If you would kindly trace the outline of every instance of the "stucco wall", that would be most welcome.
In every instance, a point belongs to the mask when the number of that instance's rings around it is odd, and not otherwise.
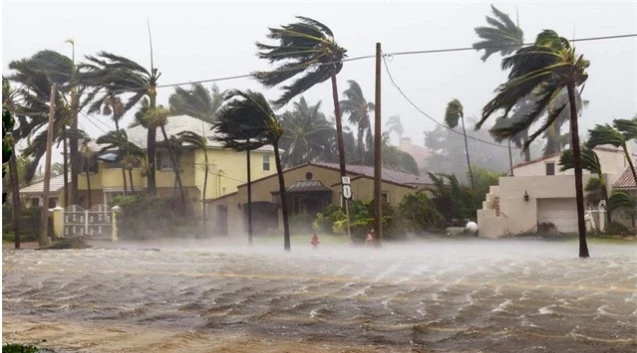
[[[560,173],[559,160],[560,156],[559,155],[548,158],[527,164],[526,165],[514,166],[514,176],[546,176],[546,163],[555,163],[555,175],[574,175],[574,170],[570,169]],[[620,174],[628,165],[623,152],[610,151],[595,149],[595,152],[599,158],[603,173]],[[584,169],[583,174],[589,174],[589,172]]]
[[[493,189],[500,198],[500,216],[496,216],[496,210],[489,208],[478,210],[478,221],[480,236],[487,237],[495,237],[506,234],[516,234],[535,231],[537,224],[537,206],[538,199],[575,198],[574,175],[555,175],[553,176],[531,176],[499,177],[499,187]],[[583,180],[584,186],[589,181],[590,175],[584,175]],[[530,200],[524,201],[524,195],[527,191]]]

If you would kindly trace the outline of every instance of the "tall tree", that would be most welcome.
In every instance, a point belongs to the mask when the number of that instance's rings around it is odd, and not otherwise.
[[[524,45],[524,31],[519,27],[519,23],[514,23],[507,14],[497,9],[495,6],[491,5],[492,10],[494,17],[486,16],[488,27],[478,27],[474,28],[476,33],[482,40],[473,44],[473,48],[479,51],[484,49],[484,53],[481,59],[485,62],[493,54],[498,53],[503,57],[512,53]],[[509,139],[509,143],[513,141],[520,148],[522,139],[525,143],[528,139],[528,129]],[[527,97],[527,99],[522,99],[517,108],[518,111],[523,111],[525,103],[528,107],[528,99],[533,97]],[[530,150],[524,150],[525,156],[525,161],[530,161]],[[505,120],[508,117],[504,116]],[[511,150],[510,143],[509,150]]]
[[[343,67],[343,60],[346,56],[346,50],[338,45],[331,30],[325,25],[315,20],[305,17],[296,17],[300,21],[277,28],[269,28],[268,38],[278,41],[278,45],[272,45],[257,43],[258,53],[259,58],[265,59],[272,63],[281,62],[280,66],[271,71],[256,72],[254,76],[266,87],[272,87],[280,84],[294,77],[302,76],[292,83],[282,87],[284,94],[274,102],[276,109],[286,104],[292,99],[317,84],[331,79],[335,116],[336,121],[340,171],[342,176],[345,176],[345,157],[343,139],[343,132],[336,77]]]
[[[207,186],[209,171],[209,162],[207,152],[207,140],[204,136],[205,132],[202,131],[202,136],[196,133],[191,131],[184,131],[177,134],[177,136],[183,143],[191,145],[197,149],[201,150],[204,156],[204,179],[202,203],[202,221],[204,233],[205,235],[207,232],[207,219],[206,202]],[[203,123],[202,126],[203,129]]]
[[[396,115],[389,117],[387,122],[386,125],[389,133],[394,132],[398,134],[399,140],[401,139],[404,132],[400,117]]]
[[[284,249],[290,252],[290,237],[288,219],[288,212],[286,192],[281,159],[279,151],[279,142],[284,130],[281,123],[262,94],[248,90],[243,92],[236,90],[230,92],[226,98],[226,103],[218,115],[218,120],[214,125],[215,130],[220,133],[216,138],[227,148],[231,148],[238,151],[243,151],[255,149],[265,145],[273,145],[279,185],[284,231]]]
[[[214,83],[210,91],[204,87],[201,83],[194,83],[190,90],[179,87],[175,87],[175,92],[170,96],[169,101],[170,108],[173,114],[180,115],[187,115],[208,123],[213,123],[216,119],[216,115],[223,103],[223,99],[225,91],[222,92]]]
[[[332,137],[335,136],[334,129],[320,111],[321,101],[311,107],[307,102],[302,96],[298,102],[294,103],[293,110],[285,112],[281,117],[281,122],[284,132],[279,144],[283,150],[282,159],[283,164],[290,167],[302,164],[319,158],[325,154],[326,150],[330,150],[330,143],[332,143]]]
[[[349,114],[349,122],[357,128],[357,144],[358,156],[357,160],[359,164],[366,164],[371,161],[372,157],[368,155],[371,148],[371,126],[369,113],[375,111],[374,103],[366,101],[361,88],[357,82],[353,80],[348,80],[349,88],[343,92],[345,99],[340,101],[343,114]]]
[[[608,124],[602,125],[596,125],[594,129],[590,130],[590,136],[586,146],[591,149],[597,146],[607,144],[623,150],[627,161],[628,162],[635,181],[637,184],[637,171],[634,166],[633,159],[629,150],[627,142],[631,140],[637,140],[637,117],[631,120],[623,119],[615,119],[612,126]]]
[[[110,115],[114,123],[116,128],[116,132],[120,131],[119,123],[123,117],[125,113],[124,105],[120,97],[116,96],[111,96],[106,99],[103,103],[101,111],[102,115]],[[127,185],[125,169],[122,165],[123,189],[125,195],[127,195]],[[120,157],[122,154],[120,150]]]
[[[576,104],[576,88],[584,83],[589,76],[585,71],[589,65],[589,61],[585,60],[582,55],[578,55],[575,50],[566,39],[551,30],[544,30],[537,38],[534,45],[518,49],[515,53],[503,59],[502,67],[510,70],[508,81],[499,86],[496,97],[486,104],[483,109],[482,120],[476,125],[477,129],[492,115],[499,110],[503,110],[505,115],[509,113],[519,100],[537,89],[539,94],[533,111],[524,117],[521,121],[492,128],[491,132],[500,140],[506,139],[528,128],[557,96],[564,87],[568,90],[569,102],[550,112],[542,126],[531,135],[524,148],[528,148],[529,144],[555,122],[562,110],[570,108],[571,115],[570,124],[574,162],[575,186],[578,216],[579,242],[579,257],[589,257],[588,248],[586,242],[586,231],[584,217],[582,174],[582,168]]]
[[[122,110],[127,112],[141,102],[143,98],[147,97],[148,107],[152,109],[156,107],[156,90],[159,78],[161,74],[154,66],[152,54],[152,43],[151,46],[151,64],[149,69],[125,57],[103,51],[94,56],[87,56],[87,63],[80,65],[80,80],[86,84],[92,87],[92,91],[87,98],[93,102],[89,108],[89,113],[96,112],[114,97],[121,97],[128,96]],[[156,147],[156,125],[147,127],[147,156],[148,168],[147,172],[148,184],[148,194],[156,195],[155,163]]]
[[[453,129],[458,125],[458,121],[461,121],[462,125],[462,129],[464,138],[466,159],[467,159],[467,166],[471,185],[474,190],[475,186],[472,169],[469,152],[466,131],[464,122],[464,118],[463,107],[460,101],[456,99],[452,99],[448,104],[445,113],[445,122],[448,127]]]
[[[128,136],[125,130],[116,130],[114,131],[110,131],[103,135],[97,138],[96,143],[102,146],[98,153],[101,154],[107,151],[111,151],[115,150],[122,170],[123,184],[126,188],[127,183],[125,171],[128,169],[131,189],[134,193],[134,189],[132,175],[132,170],[136,163],[136,159],[144,157],[144,153],[141,148],[129,141]]]
[[[597,176],[595,177],[591,177],[585,188],[588,191],[592,191],[599,190],[602,198],[606,203],[607,206],[609,202],[608,198],[606,180],[603,175],[600,161],[598,156],[593,149],[585,148],[581,150],[582,168]],[[563,171],[574,168],[574,164],[573,149],[563,151],[559,159],[560,171]],[[608,212],[607,215],[609,222],[612,222],[611,212]]]

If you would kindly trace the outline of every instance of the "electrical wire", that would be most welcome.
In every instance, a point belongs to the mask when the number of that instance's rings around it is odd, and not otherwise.
[[[386,71],[392,84],[406,101],[419,112],[424,116],[433,122],[438,126],[457,134],[465,137],[465,134],[464,134],[449,127],[441,123],[431,116],[425,112],[412,101],[404,92],[394,79],[389,69],[385,55],[382,57]],[[490,145],[502,148],[510,148],[507,146],[505,146],[477,138],[466,134],[466,136],[466,138]],[[515,147],[510,147],[513,149],[521,150],[521,148]]]

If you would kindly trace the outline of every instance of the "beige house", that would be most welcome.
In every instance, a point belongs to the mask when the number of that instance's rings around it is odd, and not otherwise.
[[[27,207],[42,207],[44,204],[43,189],[44,191],[44,182],[43,180],[21,188],[19,191],[20,196],[25,203]],[[51,178],[49,185],[49,201],[47,205],[48,208],[54,208],[57,206],[64,205],[64,175],[59,175]]]
[[[498,186],[491,186],[482,207],[477,213],[479,232],[480,236],[493,238],[509,234],[517,234],[536,231],[538,224],[551,222],[559,232],[566,233],[577,232],[577,213],[576,209],[574,173],[573,169],[562,172],[558,171],[560,154],[555,154],[550,156],[519,164],[513,167],[513,176],[500,177]],[[611,193],[612,187],[626,169],[628,163],[622,150],[605,147],[598,147],[594,149],[599,158],[604,176],[607,181],[607,192]],[[585,186],[591,176],[589,172],[584,170],[583,183]],[[587,209],[593,208],[597,210],[597,205],[587,205]]]
[[[283,172],[288,201],[289,220],[301,216],[315,217],[316,213],[324,210],[328,204],[341,204],[341,178],[338,164],[324,163],[308,163],[288,169]],[[254,234],[264,234],[269,231],[282,229],[282,216],[280,210],[280,197],[278,179],[276,174],[252,181],[252,211]],[[244,232],[247,228],[247,184],[238,185],[237,192],[212,200],[208,204],[209,219],[216,225],[218,233],[236,235]],[[383,197],[392,205],[398,205],[406,194],[416,192],[419,188],[431,185],[429,179],[410,174],[383,169],[381,187]],[[373,199],[373,167],[356,165],[347,165],[346,170],[351,179],[352,199],[369,201]]]

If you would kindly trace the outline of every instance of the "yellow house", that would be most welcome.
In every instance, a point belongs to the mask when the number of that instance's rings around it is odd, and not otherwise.
[[[189,200],[200,206],[202,200],[214,199],[237,191],[237,186],[246,183],[247,179],[246,153],[222,148],[221,144],[214,140],[212,125],[186,115],[168,117],[165,127],[166,134],[170,137],[184,131],[191,131],[207,137],[208,142],[205,152],[190,145],[184,145],[179,153],[178,162],[182,184],[186,190]],[[78,177],[78,184],[80,203],[85,209],[88,205],[88,184],[85,170],[89,168],[89,175],[92,206],[99,205],[107,206],[113,197],[124,193],[124,176],[114,153],[108,151],[91,159],[88,164],[82,163],[82,172]],[[157,195],[177,194],[175,173],[160,129],[157,129],[156,177]],[[270,145],[250,152],[251,179],[257,179],[276,173],[274,162],[274,150]],[[132,170],[132,188],[131,177],[127,170],[125,175],[128,192],[144,193],[147,189],[148,180],[145,176],[145,169],[140,166]],[[128,140],[145,150],[147,130],[140,125],[127,130]],[[205,175],[205,153],[208,158],[208,176],[206,194],[203,195]],[[96,152],[103,147],[95,144],[90,147]]]
[[[288,202],[289,221],[300,215],[315,216],[317,212],[321,212],[330,204],[339,204],[341,200],[341,178],[338,164],[314,162],[286,169],[283,173]],[[264,234],[271,230],[282,230],[282,216],[280,210],[280,195],[277,175],[271,175],[252,181],[252,219],[254,234]],[[241,184],[236,192],[209,201],[207,207],[208,219],[215,224],[216,231],[221,234],[239,235],[245,232],[247,228],[247,184]],[[398,205],[405,195],[415,192],[421,188],[431,186],[431,181],[427,178],[405,173],[382,169],[381,188],[382,197],[393,206]],[[373,181],[374,171],[373,167],[358,165],[347,165],[346,170],[351,181],[352,199],[368,201],[373,199]]]

